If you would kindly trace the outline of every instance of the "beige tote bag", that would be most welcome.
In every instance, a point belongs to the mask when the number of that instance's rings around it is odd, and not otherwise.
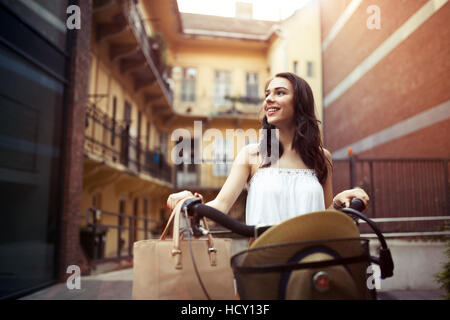
[[[202,300],[207,298],[196,275],[187,239],[181,238],[180,231],[180,217],[184,220],[184,212],[180,211],[185,200],[179,202],[174,209],[165,229],[159,240],[143,240],[134,243],[133,272],[133,286],[132,295],[133,299],[170,300]],[[235,298],[234,278],[230,263],[231,253],[231,239],[215,239],[209,234],[204,238],[196,239],[191,235],[192,251],[199,274],[205,288],[211,299],[220,300],[231,300]],[[173,221],[173,239],[166,239],[169,227]],[[203,219],[204,226],[207,230],[206,219]]]

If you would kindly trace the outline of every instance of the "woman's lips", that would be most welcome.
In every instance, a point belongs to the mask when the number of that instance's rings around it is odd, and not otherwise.
[[[268,107],[266,108],[267,114],[267,116],[272,116],[277,112],[281,109],[280,108],[272,107]]]

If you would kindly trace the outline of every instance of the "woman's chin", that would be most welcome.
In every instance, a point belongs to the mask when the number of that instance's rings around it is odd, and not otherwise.
[[[277,123],[279,123],[278,119],[275,117],[267,117],[267,122],[268,124],[276,126]]]

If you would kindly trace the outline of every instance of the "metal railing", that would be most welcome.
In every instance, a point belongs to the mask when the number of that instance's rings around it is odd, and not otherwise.
[[[224,117],[244,118],[257,119],[260,114],[262,105],[257,98],[242,97],[238,98],[237,97],[231,98],[223,97],[219,99],[211,95],[204,95],[200,96],[196,95],[190,95],[182,92],[182,80],[174,80],[175,94],[174,104],[177,109],[196,114],[195,112],[199,110],[208,110],[209,115],[213,116]]]
[[[123,122],[115,120],[110,117],[98,108],[97,108],[95,104],[89,104],[86,108],[85,137],[85,151],[101,156],[103,159],[118,163],[120,160],[121,147],[120,143],[122,136],[122,132],[125,125]]]
[[[93,104],[89,104],[86,110],[85,147],[85,151],[106,160],[123,165],[133,172],[142,172],[154,177],[172,183],[172,168],[168,163],[161,152],[147,149],[142,144],[137,138],[132,137],[129,133],[129,126],[126,122],[114,120],[108,115],[102,111]]]
[[[93,208],[89,208],[85,216],[81,216],[86,220],[86,225],[81,228],[81,233],[80,238],[82,246],[91,262],[96,261],[94,262],[113,260],[132,257],[133,249],[133,245],[135,241],[152,238],[161,232],[161,223],[153,219],[122,213],[110,212]],[[117,224],[106,224],[98,223],[102,216],[116,217]],[[107,240],[115,236],[116,249],[109,252],[105,252],[107,243],[111,244],[113,242]],[[138,237],[139,231],[143,232],[143,237]],[[139,227],[139,221],[142,221],[143,226]],[[116,230],[115,234],[109,231]],[[114,252],[114,254],[109,253]]]
[[[443,236],[450,236],[450,231],[446,231],[445,227],[438,231],[415,231],[393,232],[385,232],[383,226],[379,229],[381,229],[385,238],[398,238],[421,237],[436,237],[440,238]],[[371,220],[378,224],[401,222],[415,222],[438,221],[450,221],[450,216],[438,216],[434,217],[411,217],[389,218],[377,218]],[[373,238],[377,238],[377,235],[373,233],[367,233],[365,234],[361,234],[362,237]],[[365,221],[360,220],[357,222],[365,224]]]
[[[174,99],[173,98],[173,94],[171,89],[167,81],[164,77],[164,67],[162,59],[162,54],[160,48],[154,50],[151,36],[147,33],[146,28],[146,24],[139,11],[135,0],[120,0],[123,9],[127,20],[133,31],[139,43],[143,53],[150,65],[153,64],[156,70],[151,71],[157,71],[160,75],[156,75],[164,86],[166,93],[170,100]]]
[[[449,159],[413,159],[409,158],[399,159],[380,159],[358,158],[353,156],[346,160],[333,160],[333,189],[335,194],[346,189],[356,186],[362,187],[368,194],[370,198],[370,204],[365,213],[371,219],[383,221],[383,232],[394,233],[414,232],[418,234],[426,232],[442,232],[444,220],[435,218],[450,216],[449,189],[448,171],[449,167]]]

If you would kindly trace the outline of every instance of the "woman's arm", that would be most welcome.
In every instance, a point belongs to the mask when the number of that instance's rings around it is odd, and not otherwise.
[[[247,145],[242,148],[234,161],[229,175],[216,198],[213,200],[205,204],[225,213],[228,213],[234,203],[241,193],[250,174],[251,167],[250,163],[250,159],[252,152],[253,145]],[[170,195],[167,201],[169,208],[173,209],[178,202],[186,198],[195,196],[189,191],[186,190]]]
[[[234,161],[229,175],[220,191],[214,200],[211,201],[205,204],[223,212],[227,214],[242,191],[251,172],[250,158],[253,146],[251,145],[247,145],[242,148]]]
[[[327,150],[323,149],[326,157],[328,161],[327,162],[328,173],[327,178],[323,186],[325,204],[325,208],[332,209],[333,209],[333,200],[332,179],[332,157],[331,153]]]

